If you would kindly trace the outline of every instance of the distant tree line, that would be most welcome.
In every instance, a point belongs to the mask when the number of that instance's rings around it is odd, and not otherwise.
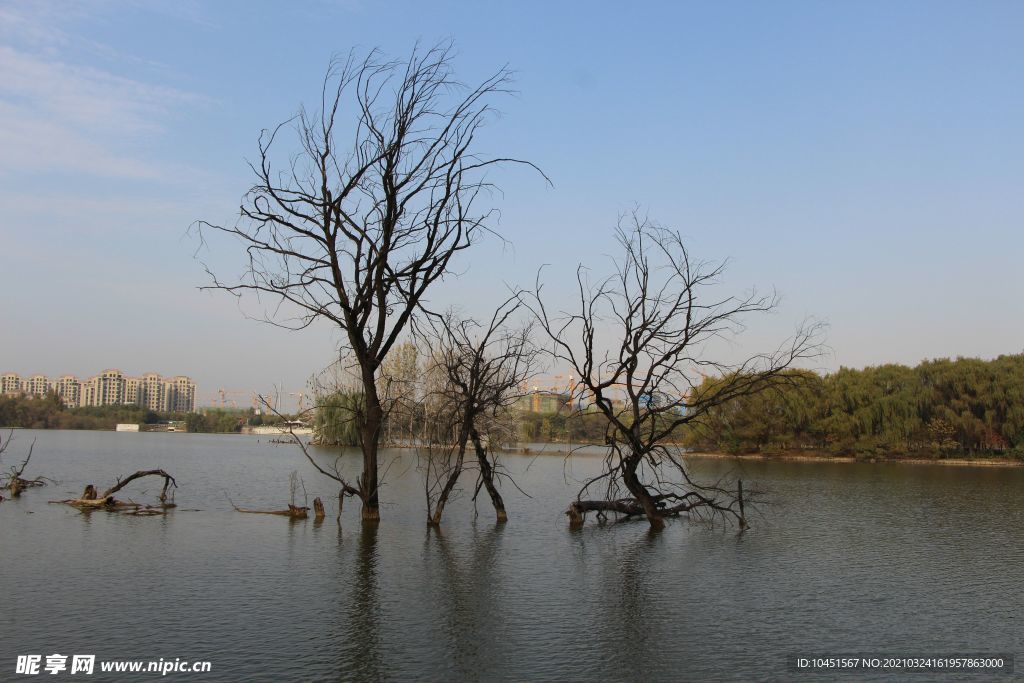
[[[504,440],[502,445],[511,446],[521,442],[586,443],[602,443],[607,425],[597,412],[572,412],[565,410],[558,412],[532,412],[514,407],[503,409],[505,420],[512,427],[503,431]],[[356,391],[340,390],[318,397],[314,415],[314,431],[318,445],[358,447],[359,434],[355,427],[362,396]],[[382,444],[391,447],[419,443],[428,435],[436,438],[434,413],[426,401],[420,400],[401,411],[386,416]]]
[[[607,429],[607,422],[596,412],[571,412],[564,410],[559,412],[542,412],[538,413],[522,411],[518,414],[519,437],[521,441],[530,442],[602,443]]]
[[[187,414],[184,418],[187,431],[195,433],[240,433],[245,427],[270,426],[277,425],[292,417],[284,414],[263,414],[252,408],[204,408],[197,412]]]
[[[285,420],[288,416],[276,415],[261,415],[251,408],[213,408],[191,413],[157,412],[135,405],[116,405],[77,407],[70,408],[65,406],[59,396],[52,392],[44,396],[32,396],[16,395],[0,396],[0,428],[107,430],[114,430],[118,423],[149,425],[171,422],[184,422],[188,432],[217,433],[238,433],[246,426],[273,425]]]
[[[111,405],[67,408],[55,392],[39,397],[30,397],[19,395],[0,396],[0,427],[15,427],[37,429],[113,430],[117,423],[154,424],[171,420],[183,420],[184,414],[158,413],[136,405]]]
[[[751,452],[817,451],[860,456],[921,454],[936,457],[970,454],[1024,456],[1024,355],[1004,355],[990,361],[966,358],[925,361],[914,368],[891,364],[857,370],[844,368],[824,376],[809,372],[791,371],[792,382],[777,385],[773,390],[741,398],[713,409],[683,437],[690,448],[738,453]],[[708,378],[704,384],[711,389],[718,380]]]
[[[786,380],[765,391],[715,407],[688,426],[674,431],[671,440],[691,449],[733,453],[815,452],[869,457],[910,455],[944,457],[974,454],[1024,457],[1024,355],[1006,355],[990,361],[966,359],[927,361],[913,368],[891,364],[857,370],[847,368],[825,375],[799,370],[787,371]],[[506,409],[511,430],[505,430],[505,445],[535,442],[603,444],[608,424],[595,409],[535,413],[513,407]],[[362,403],[357,390],[340,390],[318,397],[314,423],[318,442],[327,445],[358,446],[359,435],[355,426]],[[424,403],[422,390],[409,389],[402,404],[386,416],[383,443],[392,446],[419,442],[430,430],[431,409]],[[412,362],[402,385],[411,389],[417,377],[428,377],[431,371]],[[698,391],[712,393],[723,378],[706,378]]]
[[[244,411],[222,409],[207,411],[203,413],[189,413],[185,419],[187,432],[210,433],[235,433],[240,432],[242,427],[246,425],[249,415]]]

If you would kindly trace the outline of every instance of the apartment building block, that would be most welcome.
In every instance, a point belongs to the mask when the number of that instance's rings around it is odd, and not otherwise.
[[[57,394],[66,406],[73,407],[116,405],[137,405],[156,412],[195,412],[196,385],[188,376],[163,377],[155,373],[148,373],[139,377],[129,377],[117,369],[107,369],[90,378],[81,381],[73,375],[65,375],[53,381],[41,374],[23,377],[15,373],[0,374],[0,394],[9,395],[42,396],[52,392]]]

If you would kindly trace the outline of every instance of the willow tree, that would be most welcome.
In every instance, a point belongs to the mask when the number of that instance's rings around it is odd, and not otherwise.
[[[440,45],[424,50],[416,48],[406,60],[388,61],[376,49],[361,59],[354,56],[331,62],[316,109],[301,108],[295,117],[260,135],[258,160],[250,164],[256,180],[242,201],[240,220],[232,227],[199,222],[200,235],[207,228],[230,234],[244,248],[248,265],[241,279],[222,281],[207,267],[214,288],[240,295],[251,293],[275,301],[265,320],[290,329],[304,329],[320,319],[336,327],[356,364],[363,404],[357,416],[363,471],[354,483],[338,475],[343,494],[361,499],[363,520],[379,520],[378,449],[385,417],[379,390],[379,368],[414,316],[427,290],[452,270],[452,259],[489,231],[494,212],[487,202],[492,186],[484,174],[494,166],[519,160],[482,156],[476,151],[478,134],[493,112],[491,100],[509,91],[510,72],[503,68],[473,87],[455,80],[451,46]],[[291,132],[297,145],[281,150],[280,139]]]
[[[714,408],[797,377],[786,371],[800,361],[817,355],[819,326],[811,324],[773,351],[730,362],[708,355],[709,343],[736,335],[749,315],[770,311],[777,306],[776,296],[753,293],[737,296],[719,296],[716,286],[725,266],[692,260],[679,234],[635,214],[619,222],[616,234],[619,248],[612,260],[612,275],[593,282],[582,265],[577,271],[577,303],[570,312],[558,313],[548,310],[539,284],[528,299],[557,364],[569,366],[578,380],[576,399],[589,402],[605,422],[604,444],[608,451],[601,474],[585,482],[567,512],[573,526],[581,525],[587,512],[646,517],[653,529],[663,528],[665,517],[683,514],[735,517],[741,527],[745,525],[741,484],[734,488],[727,482],[698,482],[690,475],[681,448],[675,445],[683,427],[701,420]],[[709,391],[702,380],[708,373],[722,377]]]
[[[415,423],[419,407],[420,369],[419,355],[415,342],[405,341],[395,346],[392,353],[381,366],[378,381],[385,409],[385,443],[390,446],[412,443],[415,437]]]

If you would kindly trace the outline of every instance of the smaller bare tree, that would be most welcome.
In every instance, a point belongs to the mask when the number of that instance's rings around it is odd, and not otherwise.
[[[582,265],[577,271],[578,311],[552,315],[543,301],[540,281],[527,299],[551,345],[554,362],[570,366],[579,379],[575,399],[592,402],[592,408],[608,422],[604,438],[607,454],[602,473],[585,482],[567,512],[573,526],[581,526],[588,511],[646,517],[653,529],[663,529],[665,517],[682,514],[731,517],[746,526],[741,484],[734,487],[730,482],[700,483],[692,480],[683,458],[683,450],[675,444],[682,428],[700,421],[711,409],[736,399],[794,379],[800,375],[784,372],[798,362],[819,355],[821,324],[804,325],[794,337],[773,352],[751,356],[734,364],[705,357],[706,343],[733,337],[742,330],[742,320],[749,314],[771,311],[777,306],[777,298],[752,292],[744,296],[716,298],[713,289],[725,265],[693,262],[679,234],[658,226],[635,212],[618,223],[617,239],[622,252],[613,260],[614,275],[591,284]],[[708,373],[721,377],[710,390],[701,381]],[[603,497],[589,500],[585,495],[603,483]]]
[[[7,490],[13,499],[19,497],[24,490],[36,487],[45,486],[50,480],[45,477],[39,477],[28,479],[24,477],[24,473],[32,457],[35,441],[34,439],[29,447],[27,455],[20,467],[11,466],[8,473],[0,473],[0,491]],[[2,455],[9,445],[13,436],[13,430],[9,430],[6,440],[0,435],[0,455]],[[0,495],[0,503],[5,499]]]
[[[445,508],[466,465],[466,454],[471,443],[478,473],[473,500],[483,487],[492,501],[498,523],[508,521],[504,501],[498,489],[498,478],[511,479],[498,462],[497,451],[507,434],[508,410],[521,394],[521,387],[536,372],[539,354],[531,340],[532,324],[513,329],[508,325],[509,319],[521,309],[520,295],[516,294],[498,307],[487,324],[459,318],[453,313],[430,316],[430,360],[439,377],[430,397],[430,403],[440,407],[433,412],[432,428],[441,435],[454,434],[454,441],[430,438],[426,446],[426,485],[428,522],[439,525]]]

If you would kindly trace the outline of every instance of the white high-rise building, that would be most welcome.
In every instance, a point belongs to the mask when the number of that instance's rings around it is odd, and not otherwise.
[[[35,396],[45,396],[53,387],[53,383],[47,378],[41,374],[37,374],[22,380],[22,393]]]
[[[174,395],[173,412],[193,412],[195,401],[195,385],[189,377],[185,376],[178,376],[173,379]]]
[[[38,374],[24,379],[15,373],[0,374],[0,394],[11,395],[43,396],[54,391],[68,407],[119,405],[137,405],[156,412],[193,412],[195,407],[196,385],[188,376],[162,377],[155,373],[148,373],[140,377],[129,377],[117,369],[108,369],[95,376],[81,381],[73,375],[65,375],[54,381]]]
[[[56,392],[66,406],[73,407],[80,405],[81,389],[81,382],[75,377],[71,375],[66,375],[59,378],[54,385]]]
[[[20,376],[14,373],[5,373],[0,378],[0,394],[7,395],[14,395],[22,393],[22,385]]]

